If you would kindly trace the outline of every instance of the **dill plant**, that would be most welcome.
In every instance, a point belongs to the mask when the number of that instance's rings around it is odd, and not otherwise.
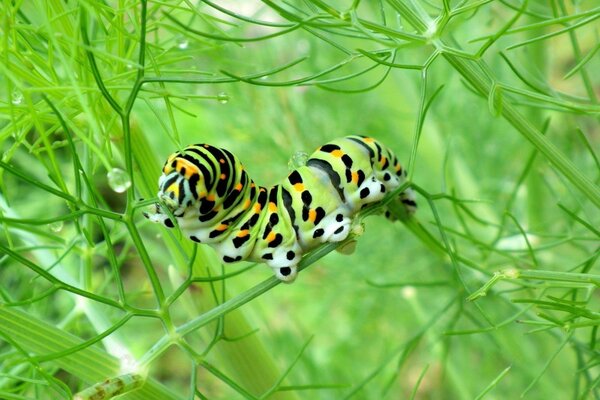
[[[40,1],[2,3],[0,218],[4,231],[0,238],[0,398],[90,398],[100,387],[132,399],[237,398],[598,398],[597,302],[600,204],[598,145],[598,23],[600,9],[591,1],[338,1],[189,2],[117,1]],[[282,287],[262,266],[242,265],[223,268],[210,250],[144,222],[140,212],[153,203],[161,162],[171,151],[192,142],[209,142],[237,153],[260,183],[271,184],[285,176],[287,159],[296,151],[309,149],[347,133],[368,133],[390,145],[406,163],[421,206],[416,218],[393,225],[384,219],[365,218],[366,231],[352,257],[329,253],[337,246],[327,245],[305,257],[298,283]]]

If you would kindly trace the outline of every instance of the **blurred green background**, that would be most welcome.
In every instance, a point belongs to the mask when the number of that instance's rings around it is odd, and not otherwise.
[[[130,372],[149,374],[145,387],[123,398],[171,398],[452,399],[580,399],[598,397],[597,294],[596,262],[599,255],[599,78],[599,10],[595,1],[307,1],[291,2],[147,2],[122,1],[108,2],[3,2],[2,13],[0,216],[5,233],[0,236],[0,398],[65,398],[107,378]],[[194,247],[179,235],[147,222],[140,214],[155,194],[161,164],[172,151],[191,143],[210,143],[236,153],[259,185],[275,185],[287,175],[289,158],[347,134],[371,135],[391,147],[411,173],[411,180],[419,189],[418,231],[379,217],[369,217],[354,255],[332,253],[320,258],[291,285],[280,285],[258,293],[271,271],[263,265],[213,284],[187,281],[188,264],[194,278],[241,270],[246,264],[222,267],[208,246]],[[476,301],[466,300],[499,270],[533,271],[530,280],[510,276]],[[134,186],[125,193],[106,176],[113,167],[132,174]],[[181,338],[175,333],[184,323],[201,319],[208,312],[218,318]],[[215,304],[241,298],[242,309],[228,315]],[[144,49],[144,78],[141,74],[139,50]],[[418,232],[431,234],[433,247]],[[61,281],[87,292],[79,294]],[[146,43],[139,44],[144,25]],[[108,94],[121,109],[111,107]]]

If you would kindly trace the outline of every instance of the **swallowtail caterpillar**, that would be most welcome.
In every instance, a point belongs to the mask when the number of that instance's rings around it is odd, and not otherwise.
[[[303,254],[324,243],[342,241],[348,237],[354,216],[365,206],[381,201],[387,193],[396,189],[406,181],[406,174],[394,154],[376,139],[360,136],[346,136],[332,141],[318,148],[308,159],[306,164],[295,169],[281,183],[268,188],[256,185],[238,159],[229,151],[206,144],[191,145],[169,156],[163,168],[159,183],[158,197],[170,211],[166,213],[158,203],[152,212],[143,214],[152,221],[173,229],[175,224],[169,215],[174,216],[183,234],[194,242],[208,244],[215,248],[223,261],[229,263],[244,260],[265,263],[273,269],[277,278],[288,283],[296,280],[297,266]],[[408,188],[396,198],[410,215],[417,209],[413,192]]]

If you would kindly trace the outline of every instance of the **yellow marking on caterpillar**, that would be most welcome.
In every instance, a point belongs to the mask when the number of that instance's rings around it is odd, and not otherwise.
[[[240,191],[242,190],[243,186],[241,183],[238,183],[234,188],[235,190]]]
[[[383,165],[385,165],[385,163],[387,160],[388,159],[384,156],[382,156],[380,160],[380,163],[383,168]]]
[[[316,210],[314,209],[310,209],[308,213],[308,219],[309,221],[314,223],[316,219]]]
[[[224,164],[225,162],[225,161],[222,157],[220,160],[219,158],[219,163]]]
[[[396,164],[395,169],[396,172],[400,170],[401,169],[401,165],[400,164]]]
[[[178,157],[177,156],[176,154],[172,154],[168,159],[165,164],[163,168],[163,173],[167,174],[173,171],[173,166],[172,168],[171,164],[174,158]]]
[[[276,235],[272,230],[268,235],[266,239],[266,241],[270,243],[271,242],[276,239]]]
[[[206,198],[206,200],[211,201],[211,202],[215,201],[215,195],[213,194],[209,194]]]
[[[243,208],[244,210],[248,209],[251,203],[251,200],[250,199],[246,199],[244,203]]]
[[[302,183],[297,183],[293,185],[295,189],[295,190],[299,192],[304,191],[304,184]]]
[[[274,212],[278,211],[277,210],[277,207],[275,203],[273,202],[269,202],[269,211]]]
[[[258,213],[260,212],[262,208],[260,204],[258,203],[257,202],[254,206],[254,210],[257,214]]]
[[[220,177],[221,180],[225,180],[226,178],[226,174],[221,174]]]
[[[166,190],[166,192],[173,192],[176,198],[177,197],[179,196],[179,185],[177,182],[173,182]]]
[[[245,229],[247,230],[241,230],[237,235],[237,237],[244,237],[248,235],[249,235],[249,230]]]
[[[354,172],[354,171],[351,173],[352,177],[351,181],[356,184],[358,183],[358,172]]]
[[[363,137],[363,141],[367,143],[373,143],[374,141],[374,139],[369,137],[365,137],[364,139]]]
[[[221,224],[215,228],[217,229],[215,230],[219,231],[223,231],[227,229],[228,227],[229,226],[225,224]]]
[[[332,156],[339,158],[343,156],[344,154],[342,150],[338,149],[331,151]]]

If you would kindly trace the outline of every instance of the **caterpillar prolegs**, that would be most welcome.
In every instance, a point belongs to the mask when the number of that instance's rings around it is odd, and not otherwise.
[[[229,263],[244,260],[267,263],[273,269],[277,278],[285,282],[293,282],[297,274],[297,266],[303,254],[325,242],[338,242],[347,238],[354,215],[366,205],[381,201],[386,193],[398,188],[406,179],[406,172],[389,149],[374,139],[361,136],[349,136],[334,140],[320,147],[308,159],[306,164],[292,171],[283,182],[270,188],[256,185],[237,158],[227,150],[204,144],[191,145],[169,156],[163,168],[159,183],[158,197],[176,219],[181,232],[193,241],[213,246],[224,262]],[[152,213],[143,213],[150,220],[172,228],[176,225],[160,205],[156,204]],[[399,195],[398,199],[410,215],[416,208],[413,192],[408,189]]]

